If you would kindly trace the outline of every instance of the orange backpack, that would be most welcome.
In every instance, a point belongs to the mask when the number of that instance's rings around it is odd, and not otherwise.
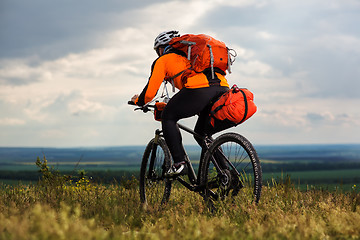
[[[224,74],[227,69],[231,74],[230,64],[231,65],[233,61],[230,57],[229,50],[224,43],[209,36],[204,34],[195,35],[191,34],[187,34],[180,37],[176,37],[171,40],[169,44],[174,48],[182,51],[187,54],[188,59],[191,63],[191,67],[183,72],[182,71],[183,77],[187,78],[202,72],[206,69],[210,68],[212,72],[212,77],[214,80],[214,68],[217,68],[224,72]],[[235,57],[237,55],[231,54]]]
[[[213,105],[211,109],[210,116],[210,124],[219,131],[231,127],[236,126],[242,123],[249,118],[256,112],[257,108],[253,100],[253,95],[248,89],[244,88],[238,88],[235,84],[231,89],[222,95]]]

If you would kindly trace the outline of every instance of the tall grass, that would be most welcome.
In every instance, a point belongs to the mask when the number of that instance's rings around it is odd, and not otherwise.
[[[145,210],[141,207],[136,179],[125,181],[115,185],[106,186],[93,183],[85,176],[81,175],[76,178],[62,175],[52,172],[45,167],[46,162],[38,159],[38,165],[43,171],[43,176],[39,183],[34,185],[18,185],[12,186],[0,185],[0,239],[158,239],[318,239],[360,239],[360,194],[356,185],[351,192],[331,191],[311,189],[304,191],[300,191],[287,179],[274,180],[263,188],[261,200],[258,205],[253,204],[250,200],[241,194],[234,199],[228,199],[217,203],[217,212],[211,214],[207,209],[200,196],[180,187],[174,187],[169,203],[160,210],[149,209]]]

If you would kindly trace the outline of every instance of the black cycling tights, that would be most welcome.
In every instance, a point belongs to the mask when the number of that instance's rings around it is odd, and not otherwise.
[[[173,158],[174,162],[180,162],[185,160],[185,156],[186,154],[182,144],[182,139],[180,131],[177,125],[177,121],[181,119],[191,117],[199,113],[199,116],[194,131],[201,135],[207,134],[210,135],[215,134],[216,130],[210,130],[208,126],[208,117],[210,105],[209,104],[212,100],[228,90],[228,87],[215,86],[193,89],[183,88],[170,99],[162,114],[162,126],[164,137]],[[202,146],[202,140],[195,138],[199,145]]]

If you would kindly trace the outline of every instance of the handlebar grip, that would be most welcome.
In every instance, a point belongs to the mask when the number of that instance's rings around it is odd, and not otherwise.
[[[135,102],[131,101],[128,101],[128,105],[136,105]]]

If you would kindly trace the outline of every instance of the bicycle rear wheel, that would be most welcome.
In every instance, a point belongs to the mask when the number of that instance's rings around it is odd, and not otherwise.
[[[140,198],[141,202],[147,206],[151,206],[157,208],[168,201],[170,196],[171,188],[171,181],[164,177],[164,173],[170,168],[171,162],[170,153],[164,139],[160,138],[156,141],[154,137],[148,144],[145,150],[142,161],[140,172]]]
[[[260,198],[262,185],[262,173],[259,158],[252,144],[244,137],[235,133],[225,133],[214,140],[205,155],[203,163],[201,167],[200,184],[204,187],[203,196],[206,201],[212,202],[215,200],[224,199],[231,193],[232,196],[236,196],[240,193],[244,197],[250,198],[253,201],[258,202]]]

